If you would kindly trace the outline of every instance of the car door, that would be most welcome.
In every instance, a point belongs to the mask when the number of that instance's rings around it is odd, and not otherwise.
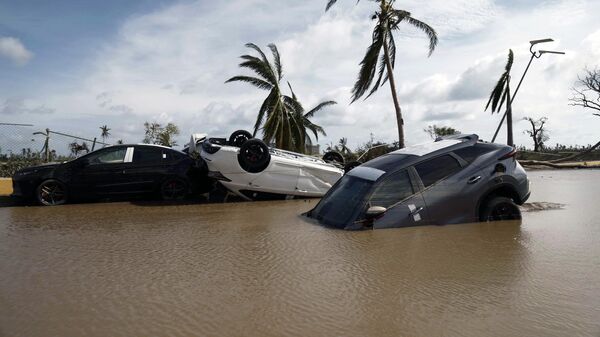
[[[132,166],[124,171],[125,178],[130,181],[130,191],[137,193],[147,193],[156,191],[159,185],[164,179],[168,173],[169,163],[166,157],[165,149],[160,147],[154,146],[139,145],[134,147],[133,158],[133,162]]]
[[[91,194],[99,196],[106,196],[122,194],[127,192],[127,188],[128,182],[124,175],[124,171],[132,166],[132,159],[133,147],[120,146],[116,146],[100,150],[85,157],[79,167],[74,169],[72,179],[72,183],[75,189],[85,196]]]
[[[385,214],[373,222],[373,229],[380,228],[405,227],[419,225],[424,225],[429,223],[428,212],[422,195],[414,183],[409,169],[404,169],[389,176],[377,182],[371,195],[368,201],[368,207],[375,206],[381,206],[387,208]]]
[[[429,211],[430,218],[433,224],[449,224],[473,221],[475,216],[474,210],[476,205],[473,199],[477,188],[476,184],[482,176],[476,172],[474,173],[462,168],[467,163],[451,154],[446,154],[417,164],[414,167],[422,185],[423,189],[422,194]]]

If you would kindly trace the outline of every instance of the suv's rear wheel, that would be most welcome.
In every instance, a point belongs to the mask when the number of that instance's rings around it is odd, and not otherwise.
[[[36,192],[36,198],[39,204],[46,206],[53,206],[65,204],[67,200],[67,189],[64,183],[54,179],[50,179],[43,182],[37,187]]]
[[[512,199],[504,197],[494,197],[489,199],[483,208],[480,217],[480,221],[490,221],[513,220],[517,220],[521,219],[521,213],[519,207],[514,203]]]

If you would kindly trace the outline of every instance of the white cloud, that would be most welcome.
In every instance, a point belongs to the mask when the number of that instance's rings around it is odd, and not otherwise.
[[[191,132],[207,132],[215,136],[225,136],[238,128],[251,129],[265,93],[244,83],[223,84],[229,77],[248,72],[237,67],[240,55],[251,51],[243,45],[252,41],[267,51],[266,44],[274,41],[280,48],[286,79],[290,81],[305,107],[309,108],[324,100],[336,100],[338,104],[319,112],[314,120],[325,127],[329,136],[318,139],[322,145],[346,136],[351,146],[368,140],[372,132],[378,140],[393,141],[397,135],[395,118],[389,87],[385,86],[365,102],[360,100],[350,105],[350,90],[356,78],[360,62],[370,41],[373,22],[368,19],[374,8],[372,2],[340,1],[329,13],[324,13],[324,0],[293,1],[234,0],[225,2],[192,1],[171,5],[152,12],[130,17],[120,28],[117,34],[100,47],[73,87],[79,89],[68,93],[39,92],[45,104],[58,108],[52,119],[37,118],[36,123],[54,123],[64,128],[75,128],[82,132],[97,133],[97,125],[109,124],[115,137],[138,142],[142,137],[142,122],[156,120],[162,123],[174,122],[182,128],[181,144]],[[568,105],[569,89],[580,70],[587,65],[594,66],[600,57],[600,35],[594,14],[600,10],[600,4],[590,1],[543,1],[535,6],[488,0],[422,1],[411,0],[398,4],[438,30],[440,42],[432,58],[427,58],[427,39],[419,32],[403,28],[397,39],[398,53],[396,75],[405,121],[407,144],[413,144],[428,140],[423,128],[434,123],[455,127],[464,132],[475,132],[489,140],[500,117],[483,111],[488,95],[502,71],[509,47],[514,50],[513,89],[529,59],[528,40],[550,36],[558,41],[547,48],[567,50],[566,57],[546,55],[533,63],[515,102],[516,116],[548,117],[553,141],[571,144],[593,141],[597,136],[597,119],[588,119],[585,111]],[[529,144],[527,137],[520,133],[526,125],[516,122],[518,144]],[[587,121],[579,124],[573,120]]]
[[[28,50],[22,43],[19,39],[12,37],[0,37],[0,55],[9,59],[17,65],[25,65],[33,57],[33,53]]]

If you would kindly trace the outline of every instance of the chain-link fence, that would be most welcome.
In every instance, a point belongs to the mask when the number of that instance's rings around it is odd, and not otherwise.
[[[48,129],[42,129],[30,124],[4,123],[0,123],[0,177],[5,177],[10,176],[17,170],[21,168],[46,162],[61,161],[72,159],[109,144],[101,141],[95,138],[87,138],[73,135],[66,133]]]

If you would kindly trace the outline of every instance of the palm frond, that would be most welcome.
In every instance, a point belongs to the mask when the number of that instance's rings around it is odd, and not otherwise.
[[[269,62],[266,56],[262,50],[256,45],[253,43],[248,43],[244,45],[247,47],[253,49],[257,52],[258,52],[261,57],[262,61],[268,64]]]
[[[274,88],[263,102],[259,110],[256,121],[254,126],[253,137],[255,137],[259,129],[263,122],[265,114],[269,114],[270,110],[271,107],[275,105],[275,102],[274,102],[277,98],[277,90],[275,89]]]
[[[334,105],[338,103],[335,101],[326,101],[320,103],[312,109],[305,114],[304,115],[305,118],[309,118],[313,117],[315,113],[319,111],[328,106]]]
[[[263,80],[259,79],[255,77],[247,76],[235,76],[224,82],[227,83],[237,81],[249,83],[261,89],[267,90],[271,90],[273,87],[273,85]]]
[[[409,12],[409,15],[404,17],[404,19],[406,22],[422,31],[428,36],[429,40],[429,52],[428,56],[431,56],[438,42],[437,34],[433,28],[427,24],[419,20],[412,17]],[[406,11],[401,11],[404,12]]]
[[[383,44],[384,34],[382,26],[378,24],[375,28],[373,34],[373,40],[366,53],[363,59],[360,63],[361,67],[358,78],[352,90],[352,98],[351,102],[353,102],[364,95],[371,85],[376,71],[379,57]]]
[[[281,80],[282,76],[282,66],[280,58],[280,55],[277,48],[275,44],[272,43],[267,46],[270,48],[274,58],[275,69],[276,69],[278,79]]]
[[[505,73],[510,73],[514,60],[514,55],[512,49],[509,49],[509,51],[507,63],[505,67]]]
[[[326,11],[327,11],[338,1],[336,0],[328,0],[326,7]]]
[[[243,55],[242,58],[247,60],[238,65],[243,68],[247,68],[253,71],[260,76],[265,80],[275,86],[278,81],[277,76],[273,73],[273,69],[271,68],[269,63],[266,63],[255,57],[247,55]]]

